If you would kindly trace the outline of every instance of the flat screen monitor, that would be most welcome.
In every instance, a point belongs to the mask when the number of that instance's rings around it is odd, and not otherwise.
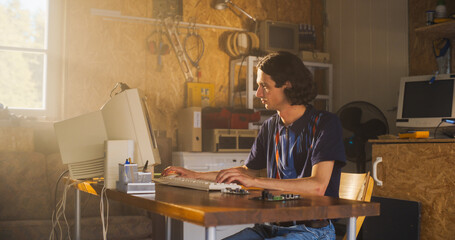
[[[156,140],[153,133],[145,100],[140,95],[138,89],[127,89],[111,98],[100,110],[58,122],[54,124],[54,127],[61,154],[62,162],[69,165],[70,175],[73,179],[80,179],[96,177],[100,177],[104,175],[105,159],[105,142],[108,140],[134,140],[134,155],[131,162],[138,164],[138,168],[144,166],[146,161],[151,166],[161,163]]]
[[[451,125],[443,122],[443,119],[451,118],[455,118],[455,94],[454,86],[455,76],[447,74],[448,75],[439,75],[433,80],[431,75],[425,76],[414,76],[402,78],[400,84],[397,115],[396,125],[397,127],[421,129],[422,128],[430,129],[439,126],[447,126]]]

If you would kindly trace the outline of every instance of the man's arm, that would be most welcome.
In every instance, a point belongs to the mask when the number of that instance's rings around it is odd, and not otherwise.
[[[176,174],[182,177],[197,179],[202,179],[207,180],[214,181],[218,173],[218,171],[208,172],[198,172],[187,169],[182,167],[174,166],[170,166],[163,170],[162,174],[160,175],[166,176]]]
[[[244,166],[231,168],[229,169],[219,171],[205,172],[198,172],[175,166],[172,166],[165,169],[162,174],[164,176],[174,174],[176,174],[180,176],[190,178],[207,180],[212,181],[216,181],[217,176],[222,172],[232,170],[230,171],[241,173],[247,176],[256,177],[254,176],[259,176],[259,171],[257,170],[249,169]]]
[[[245,173],[255,170],[248,169],[245,167],[245,171],[238,168],[224,170],[220,171],[216,179],[217,182],[224,182],[228,183],[235,182],[245,186],[246,187],[254,187],[277,190],[295,192],[311,195],[323,196],[329,183],[331,177],[334,164],[334,161],[324,161],[316,164],[312,167],[312,174],[310,177],[295,179],[280,179],[260,178]]]

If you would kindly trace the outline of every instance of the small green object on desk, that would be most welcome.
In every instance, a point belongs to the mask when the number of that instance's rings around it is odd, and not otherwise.
[[[275,196],[267,190],[263,190],[261,196],[259,197],[254,197],[249,199],[251,200],[270,201],[280,201],[293,200],[297,200],[301,199],[299,194],[283,194]]]

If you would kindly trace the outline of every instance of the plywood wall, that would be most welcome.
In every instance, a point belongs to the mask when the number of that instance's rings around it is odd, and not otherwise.
[[[157,30],[158,26],[142,21],[126,21],[110,20],[90,14],[92,9],[119,11],[125,16],[152,18],[153,0],[66,0],[65,35],[64,113],[64,118],[72,117],[99,109],[109,98],[111,90],[117,82],[127,83],[130,87],[142,90],[148,98],[148,103],[152,111],[152,120],[157,130],[166,130],[168,137],[174,138],[177,125],[176,114],[184,105],[184,87],[185,79],[174,52],[161,57],[162,67],[158,69],[157,56],[150,53],[147,48],[146,40],[153,31]],[[272,20],[296,23],[310,23],[316,25],[318,40],[315,48],[322,49],[323,43],[323,7],[321,0],[295,0],[291,1],[263,0],[253,1],[239,0],[234,2],[259,20]],[[219,37],[225,30],[207,28],[198,30],[205,42],[204,54],[200,62],[202,75],[199,81],[215,84],[215,104],[221,107],[228,105],[229,63],[230,58],[218,46]],[[183,21],[196,21],[196,23],[243,28],[251,27],[251,21],[243,15],[237,15],[231,10],[216,10],[211,7],[212,0],[183,0]],[[182,29],[180,40],[184,38],[186,31]]]
[[[421,36],[417,37],[414,29],[425,26],[426,18],[425,12],[429,10],[434,10],[437,2],[436,0],[409,0],[409,72],[409,76],[420,75],[432,75],[438,68],[433,52],[433,48],[432,41]],[[447,12],[450,14],[455,12],[455,1],[446,1]],[[455,54],[453,47],[454,42],[451,39],[451,60],[452,72],[455,71],[455,61],[453,61]]]

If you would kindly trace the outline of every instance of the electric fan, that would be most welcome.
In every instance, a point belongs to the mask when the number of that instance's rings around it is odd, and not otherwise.
[[[343,130],[343,138],[347,161],[356,162],[357,172],[361,173],[365,172],[365,165],[367,161],[371,161],[371,153],[367,155],[367,143],[369,139],[377,139],[378,135],[388,134],[389,130],[387,120],[381,110],[372,104],[364,101],[354,101],[343,106],[336,112],[341,122]]]

